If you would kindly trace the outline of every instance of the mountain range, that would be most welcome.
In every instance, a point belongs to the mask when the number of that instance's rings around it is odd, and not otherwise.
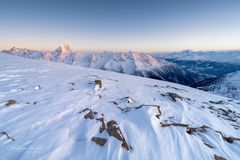
[[[235,72],[231,73],[230,73],[220,77],[214,78],[208,80],[204,80],[204,81],[198,83],[196,87],[202,90],[210,92],[218,95],[222,95],[229,98],[238,99],[239,101],[240,97],[240,71]]]
[[[224,96],[231,98],[240,100],[239,94],[240,92],[239,82],[240,60],[240,51],[205,51],[207,52],[200,51],[196,52],[189,50],[180,52],[167,54],[156,54],[155,56],[166,60],[176,64],[187,70],[203,76],[204,76],[204,80],[192,85],[192,87],[196,88],[216,94]]]
[[[235,99],[240,99],[238,95],[240,91],[238,87],[231,87],[234,85],[226,85],[222,80],[226,81],[230,76],[227,74],[237,74],[240,69],[240,51],[219,51],[221,52],[213,51],[206,52],[200,51],[196,52],[189,50],[187,50],[180,52],[164,54],[152,54],[131,52],[113,52],[91,53],[81,53],[73,52],[68,44],[60,45],[54,52],[44,52],[25,49],[21,49],[13,47],[12,49],[2,51],[5,53],[35,59],[41,59],[51,61],[58,62],[90,68],[112,71],[127,74],[172,82],[190,86],[207,91]],[[217,87],[215,85],[210,87],[209,84],[217,84]],[[227,88],[224,92],[223,93],[222,88]],[[221,88],[221,90],[217,89],[217,88]]]
[[[186,85],[190,85],[194,84],[203,80],[203,77],[200,75],[189,71],[179,66],[174,63],[169,62],[163,59],[157,58],[150,54],[139,53],[129,52],[107,52],[92,54],[94,53],[75,53],[71,51],[70,46],[66,44],[62,45],[52,52],[41,52],[32,50],[22,49],[12,49],[3,51],[3,52],[19,56],[36,59],[41,59],[59,62],[62,62],[68,64],[78,65],[83,67],[99,69],[112,71],[122,73],[144,77],[173,82]]]

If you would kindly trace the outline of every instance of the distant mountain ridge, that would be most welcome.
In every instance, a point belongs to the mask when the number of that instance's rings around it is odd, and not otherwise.
[[[240,100],[240,71],[238,71],[236,72],[227,74],[221,77],[215,78],[209,80],[205,80],[195,85],[197,86],[194,86],[202,90],[210,92],[215,94],[224,96],[226,97]]]
[[[190,50],[186,50],[181,52],[163,55],[159,54],[154,55],[158,58],[162,58],[166,60],[177,64],[183,68],[187,70],[204,76],[206,79],[191,86],[196,88],[216,94],[224,96],[235,99],[240,99],[240,78],[239,74],[240,70],[240,51],[222,51],[218,52],[214,51],[204,52],[200,51],[196,52]]]
[[[183,50],[185,51],[171,53],[167,54],[159,54],[160,57],[166,59],[184,60],[188,60],[203,61],[221,62],[234,63],[240,63],[240,51],[236,50],[237,51],[199,51]]]
[[[189,71],[202,75],[207,78],[210,78],[222,76],[229,73],[235,72],[240,70],[240,63],[222,62],[211,61],[201,60],[187,60],[169,59],[164,59],[166,60],[177,64],[183,68],[188,70]]]
[[[94,54],[90,53],[80,53],[80,54],[72,52],[70,46],[66,44],[59,46],[54,52],[42,52],[31,50],[23,49],[11,50],[7,50],[3,51],[3,52],[29,58],[37,59],[41,59],[59,62],[62,62],[68,64],[78,65],[83,67],[99,69],[112,71],[122,73],[139,76],[168,81],[182,84],[187,85],[191,85],[200,81],[203,80],[203,77],[196,74],[188,71],[182,68],[175,64],[159,58],[156,58],[150,54],[146,54],[130,52],[106,52]]]

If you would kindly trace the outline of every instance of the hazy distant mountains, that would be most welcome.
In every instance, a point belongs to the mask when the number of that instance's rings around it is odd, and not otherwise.
[[[230,73],[223,76],[206,80],[203,81],[194,86],[202,90],[210,92],[215,94],[224,96],[226,97],[240,100],[240,71],[238,71],[236,72]]]
[[[161,55],[159,54],[155,56],[177,64],[183,68],[187,70],[201,75],[206,79],[191,86],[193,87],[201,89],[205,91],[208,91],[216,94],[225,96],[229,98],[240,99],[240,51],[224,51],[218,52],[214,51],[206,52],[195,52],[188,50],[177,53],[174,53],[166,55]]]
[[[188,50],[177,53],[175,53],[164,55],[159,54],[155,55],[159,58],[162,58],[168,61],[175,63],[184,68],[192,72],[203,75],[207,78],[219,77],[232,72],[239,71],[240,69],[240,51],[219,52],[214,51],[206,52],[198,51],[200,52],[195,52]]]
[[[160,58],[161,57],[167,59],[185,60],[196,61],[205,61],[218,62],[235,63],[240,63],[240,51],[198,51],[184,50],[184,51],[167,54],[161,54]]]

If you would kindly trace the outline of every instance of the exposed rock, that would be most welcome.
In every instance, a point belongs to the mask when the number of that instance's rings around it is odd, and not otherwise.
[[[218,116],[216,117],[218,117],[225,120],[230,121],[230,124],[236,128],[240,128],[240,126],[238,122],[238,120],[240,117],[240,113],[237,112],[231,109],[227,109],[229,108],[225,109],[221,108],[221,106],[218,107],[210,106],[208,108],[210,111],[209,112],[214,114]]]
[[[8,100],[6,104],[5,105],[5,106],[9,106],[17,103],[16,100]]]
[[[165,124],[161,122],[160,121],[161,127],[167,127],[171,126],[184,127],[187,129],[186,132],[191,135],[198,131],[202,133],[205,132],[206,132],[206,128],[210,128],[209,127],[204,125],[200,127],[192,128],[194,127],[187,127],[190,125],[186,124],[176,123]],[[211,129],[217,133],[219,133],[224,141],[228,142],[229,143],[233,143],[235,141],[240,141],[240,138],[232,137],[228,137],[224,136],[224,134],[222,132],[215,130],[211,128],[209,129]]]
[[[97,113],[98,112],[93,112],[91,109],[85,116],[84,114],[84,118],[87,119],[94,119],[94,117]]]
[[[240,141],[240,138],[232,137],[226,137],[222,135],[224,134],[221,133],[223,140],[229,143],[233,143],[235,141]],[[219,133],[220,133],[220,132],[219,131]]]
[[[152,107],[159,107],[160,109],[160,106],[158,105],[147,105],[143,104],[137,107],[133,107],[136,109],[139,109],[145,106],[145,107],[149,107],[147,106]]]
[[[121,146],[127,150],[132,150],[132,147],[128,145],[126,141],[125,140],[123,141]]]
[[[127,102],[128,104],[132,104],[133,103],[133,99],[131,97],[127,96],[128,97],[124,97],[119,100],[121,100]]]
[[[78,112],[81,113],[82,113],[86,111],[91,111],[91,109],[87,108],[86,108],[81,111]]]
[[[8,139],[13,140],[11,141],[15,141],[15,139],[9,136],[7,132],[1,132],[0,135],[2,135],[3,136],[4,134],[7,138]]]
[[[187,128],[187,131],[186,132],[191,135],[198,130],[195,128]]]
[[[130,109],[132,108],[128,107],[122,108],[118,106],[116,107],[121,110],[123,113],[126,113],[132,110]]]
[[[163,96],[167,96],[171,97],[171,98],[175,103],[176,101],[176,99],[180,99],[182,101],[184,98],[181,96],[175,93],[169,92],[165,94],[160,94]]]
[[[113,103],[115,105],[119,105],[116,101],[112,101],[109,103]]]
[[[93,137],[91,140],[97,144],[101,146],[104,146],[107,141],[107,139],[98,137]]]
[[[208,144],[204,142],[204,146],[205,145],[210,148],[213,149],[214,147],[209,144]]]
[[[210,128],[209,127],[204,125],[200,127],[194,127],[196,128],[191,127],[187,127],[187,128],[186,132],[191,135],[198,131],[204,133],[202,132],[206,132],[206,128]]]
[[[165,124],[161,122],[160,121],[161,127],[177,126],[180,127],[187,127],[190,125],[186,124],[176,123]]]
[[[99,118],[101,119],[97,119],[101,122],[100,130],[100,134],[101,133],[106,130],[106,126],[104,120],[104,118]]]
[[[127,150],[131,150],[132,148],[132,147],[128,145],[120,129],[117,125],[117,122],[113,120],[107,122],[107,127],[105,124],[104,119],[103,117],[99,118],[97,118],[94,116],[98,114],[98,112],[94,112],[90,109],[89,108],[85,108],[85,109],[79,112],[80,113],[82,113],[86,111],[90,111],[83,117],[86,119],[94,119],[101,122],[101,125],[99,129],[101,134],[103,132],[106,130],[109,136],[113,136],[114,137],[123,143],[120,145]],[[98,137],[93,137],[92,140],[93,141],[101,146],[102,146],[106,143],[106,139]],[[103,113],[102,116],[104,116]]]
[[[101,88],[102,88],[102,81],[100,80],[96,80],[94,81],[95,83],[95,89],[98,90]]]
[[[167,85],[166,88],[170,88],[181,91],[188,92],[186,90],[177,88],[172,86]]]
[[[121,141],[123,140],[123,137],[120,135],[119,130],[120,130],[117,126],[117,125],[116,121],[112,120],[108,122],[107,123],[107,131],[110,137],[111,136],[112,136],[116,138]]]
[[[112,136],[114,137],[120,141],[122,142],[122,147],[126,149],[126,150],[130,150],[131,148],[132,147],[128,145],[120,129],[117,125],[117,122],[113,120],[112,120],[108,122],[107,125],[107,129],[106,129],[108,134],[110,135],[108,136]]]
[[[224,104],[224,101],[209,101],[209,103],[216,104]]]
[[[168,94],[167,92],[168,96],[170,96],[172,100],[176,102],[176,100],[177,98],[181,100],[185,99],[181,96],[175,93],[173,93],[169,92]]]
[[[43,88],[39,85],[35,86],[33,89],[35,90],[39,90]]]
[[[157,106],[158,114],[154,116],[156,116],[156,118],[160,119],[160,117],[162,113],[160,109],[160,106]]]
[[[220,156],[214,155],[214,159],[217,160],[227,160],[225,158]]]
[[[130,97],[126,97],[127,101],[127,103],[131,104],[132,102],[133,104],[133,99]]]

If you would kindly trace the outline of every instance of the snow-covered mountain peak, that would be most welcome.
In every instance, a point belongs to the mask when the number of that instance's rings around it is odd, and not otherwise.
[[[189,53],[189,54],[195,51],[188,49],[180,51],[183,53]]]
[[[15,47],[13,47],[9,50],[12,51],[17,51],[17,48]]]
[[[30,50],[26,48],[22,48],[12,47],[11,49],[7,50],[3,50],[2,52],[10,54],[24,57],[28,58],[32,58],[39,59],[42,57],[43,57],[43,53],[39,51],[34,50]]]
[[[58,47],[55,51],[55,52],[66,53],[71,53],[72,51],[69,45],[67,44],[62,44],[62,45]]]
[[[34,51],[32,50],[30,50],[26,48],[21,48],[13,47],[9,50],[7,50],[14,53],[21,52],[25,52],[26,53],[30,51]]]
[[[63,62],[68,63],[72,63],[73,58],[74,54],[71,49],[69,45],[68,44],[64,44],[60,46],[53,52],[45,55],[45,59],[49,59],[51,60]]]
[[[132,53],[133,59],[137,68],[139,69],[137,70],[146,70],[146,68],[151,69],[155,69],[167,66],[173,65],[175,64],[166,61],[162,59],[157,59],[152,56],[153,55],[147,54],[142,54],[136,53]]]

